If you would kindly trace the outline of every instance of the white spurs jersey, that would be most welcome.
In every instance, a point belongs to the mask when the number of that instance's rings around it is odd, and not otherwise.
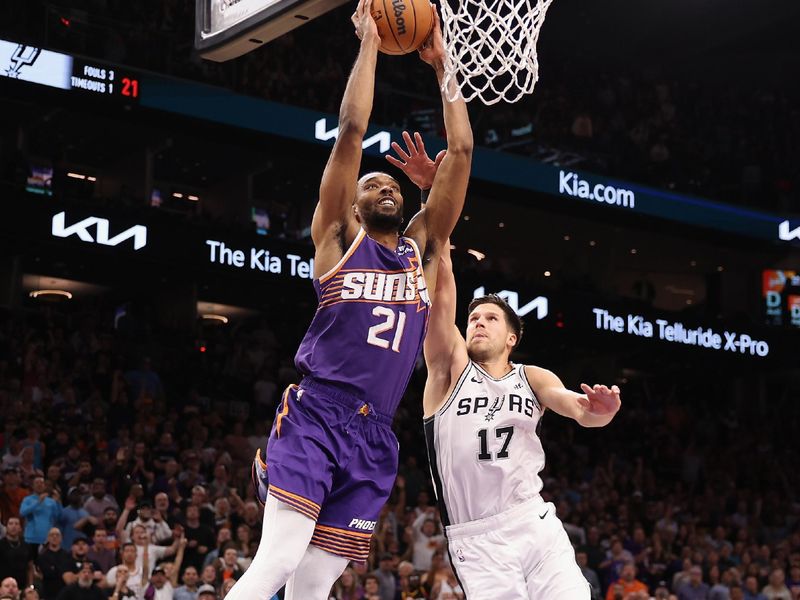
[[[425,419],[425,430],[431,472],[445,525],[455,525],[496,515],[537,496],[543,487],[539,474],[545,465],[545,455],[536,429],[544,411],[526,378],[523,365],[512,364],[512,370],[500,379],[493,378],[474,362],[470,361],[444,404],[433,416]]]

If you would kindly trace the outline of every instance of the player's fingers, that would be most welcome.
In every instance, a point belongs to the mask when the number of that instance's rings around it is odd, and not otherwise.
[[[581,383],[580,386],[583,391],[587,394],[591,394],[595,392],[594,391],[591,387],[584,383]]]
[[[415,132],[414,134],[414,138],[416,142],[416,147],[418,152],[421,153],[425,153],[425,147],[422,136],[419,132]]]
[[[612,389],[611,387],[612,392],[616,394],[620,394],[620,388],[616,385],[612,385]]]
[[[386,160],[391,164],[397,167],[402,170],[404,170],[406,166],[406,163],[402,162],[393,156],[391,155],[385,155]]]
[[[443,159],[446,155],[447,150],[443,150],[439,152],[435,158],[434,165],[438,168],[439,164],[441,163]]]
[[[406,144],[408,153],[412,155],[416,154],[415,150],[415,146],[411,136],[407,131],[403,131],[402,136]]]
[[[408,153],[396,142],[392,142],[391,147],[403,161],[408,161],[410,157]]]
[[[578,402],[582,407],[587,409],[591,407],[591,402],[584,396],[578,396],[577,400]]]

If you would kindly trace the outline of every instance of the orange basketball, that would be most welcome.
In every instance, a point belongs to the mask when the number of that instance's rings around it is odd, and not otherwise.
[[[434,21],[432,4],[427,0],[372,0],[371,13],[376,22],[381,40],[380,51],[392,55],[400,55],[409,53],[419,48],[432,31]]]

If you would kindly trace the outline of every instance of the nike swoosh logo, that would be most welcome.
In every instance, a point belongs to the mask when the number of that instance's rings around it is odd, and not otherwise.
[[[539,515],[540,520],[541,519],[543,519],[547,516],[548,512],[549,511],[545,511],[545,513],[541,515]]]
[[[483,379],[479,379],[475,377],[472,377],[471,380],[472,382],[479,383],[483,383]]]

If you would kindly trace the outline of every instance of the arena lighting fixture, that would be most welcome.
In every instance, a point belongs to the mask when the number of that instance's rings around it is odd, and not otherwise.
[[[505,223],[503,222],[499,222],[498,225],[499,228],[503,228],[505,227]]]
[[[29,293],[30,298],[59,298],[72,299],[73,295],[72,293],[65,290],[55,289],[41,289],[37,290],[34,290]]]
[[[484,259],[486,255],[483,253],[477,250],[471,249],[467,249],[467,253],[472,255],[473,256],[479,261],[483,260]]]
[[[188,195],[187,198],[188,200],[193,201],[199,201],[199,197],[195,195]]]
[[[205,320],[214,321],[218,322],[222,324],[227,324],[229,321],[229,319],[223,315],[213,313],[201,314],[201,318]]]
[[[570,235],[567,234],[563,236],[563,240],[566,241],[570,241],[571,238]]]
[[[468,221],[470,220],[470,216],[468,215],[464,215],[463,219],[464,221]]]
[[[717,266],[717,270],[718,272],[722,272],[724,269],[724,267],[720,265],[721,266]]]
[[[551,276],[551,272],[548,270],[544,272],[544,276],[546,277],[550,277]]]
[[[596,246],[596,242],[593,240],[592,239],[589,243],[590,246],[592,247]]]
[[[86,179],[86,175],[80,174],[81,173],[68,172],[66,177],[83,180]]]
[[[632,255],[636,255],[638,252],[639,251],[635,248],[632,248],[630,251],[630,252]]]
[[[178,192],[173,192],[172,196],[176,198],[183,198],[183,194]]]

